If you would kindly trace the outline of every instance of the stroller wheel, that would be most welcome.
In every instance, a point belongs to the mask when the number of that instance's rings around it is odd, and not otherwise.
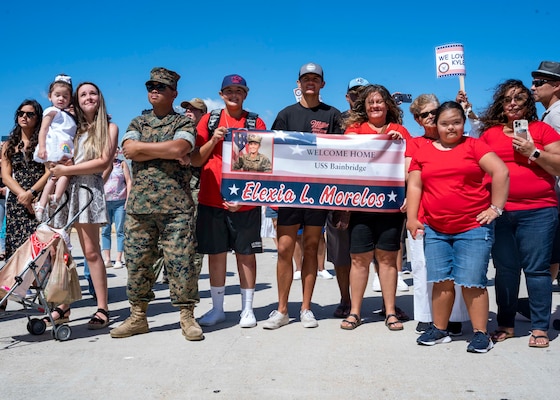
[[[61,341],[65,341],[69,339],[71,335],[71,329],[69,326],[65,325],[60,325],[53,327],[52,334],[54,339],[57,340]]]
[[[46,328],[46,325],[44,321],[40,319],[35,318],[31,319],[30,319],[27,325],[27,331],[33,335],[41,335],[45,332]]]

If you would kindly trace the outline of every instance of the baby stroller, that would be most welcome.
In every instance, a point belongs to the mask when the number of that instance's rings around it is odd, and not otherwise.
[[[89,194],[89,201],[68,222],[63,228],[57,229],[53,228],[48,225],[53,219],[66,205],[68,201],[68,193],[64,200],[49,217],[47,221],[39,225],[34,233],[15,252],[0,270],[0,305],[6,303],[8,299],[21,304],[23,309],[15,312],[26,314],[28,321],[26,330],[33,335],[42,335],[46,330],[47,324],[44,319],[33,317],[38,312],[46,316],[52,327],[52,335],[55,340],[66,341],[71,337],[71,330],[69,326],[63,324],[57,325],[52,315],[50,302],[58,304],[75,301],[81,299],[81,291],[75,266],[66,242],[69,238],[66,232],[83,211],[90,205],[93,199],[93,194],[90,188],[81,185],[79,190],[86,190]],[[48,285],[51,278],[52,267],[53,263],[64,263],[63,277],[68,278],[64,283],[66,290],[59,290],[61,281],[58,274],[51,281],[57,285]],[[28,295],[28,288],[32,294]]]

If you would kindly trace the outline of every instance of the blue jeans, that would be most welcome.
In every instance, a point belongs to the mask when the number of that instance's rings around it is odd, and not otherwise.
[[[475,228],[465,232],[454,234],[445,234],[434,230],[425,225],[424,249],[428,282],[440,282],[452,279],[458,285],[469,288],[485,288],[487,283],[487,272],[494,236],[494,223]]]
[[[550,272],[550,264],[554,233],[558,222],[558,212],[556,207],[549,207],[540,209],[506,212],[496,220],[496,238],[492,252],[496,273],[495,283],[496,297],[498,308],[497,320],[499,327],[514,327],[514,323],[517,307],[521,270],[523,270],[525,275],[531,314],[531,328],[544,331],[548,330],[551,312],[552,292],[552,284]]]
[[[0,234],[0,253],[5,253],[5,236],[6,238],[5,229],[5,223],[6,209],[5,211],[6,203],[6,199],[4,198],[5,199],[0,199],[0,231],[2,231]]]
[[[106,205],[108,216],[108,223],[102,227],[102,250],[111,250],[111,235],[112,223],[115,223],[115,228],[117,240],[117,252],[123,252],[124,248],[124,224],[126,212],[124,208],[125,204],[125,200],[119,200],[117,201],[107,201]]]

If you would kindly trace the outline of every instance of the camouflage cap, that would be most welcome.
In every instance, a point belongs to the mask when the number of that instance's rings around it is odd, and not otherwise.
[[[173,71],[166,69],[162,67],[156,67],[151,70],[150,75],[150,79],[145,83],[152,82],[156,82],[165,84],[171,87],[176,90],[177,88],[177,83],[180,78],[180,75]]]
[[[248,134],[247,137],[247,142],[255,142],[260,144],[262,140],[262,137],[256,134]]]

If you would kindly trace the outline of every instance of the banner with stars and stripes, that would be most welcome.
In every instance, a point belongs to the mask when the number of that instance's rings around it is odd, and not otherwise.
[[[247,131],[243,129],[230,129],[224,141],[222,157],[222,196],[227,201],[250,205],[265,205],[329,209],[340,209],[385,212],[398,212],[405,198],[404,172],[404,160],[405,144],[404,140],[391,140],[388,135],[317,135],[309,133],[284,131]],[[262,172],[235,170],[231,167],[242,154],[237,154],[239,143],[246,143],[242,136],[247,134],[261,137],[258,153],[261,157],[266,156],[272,163],[272,172]]]

